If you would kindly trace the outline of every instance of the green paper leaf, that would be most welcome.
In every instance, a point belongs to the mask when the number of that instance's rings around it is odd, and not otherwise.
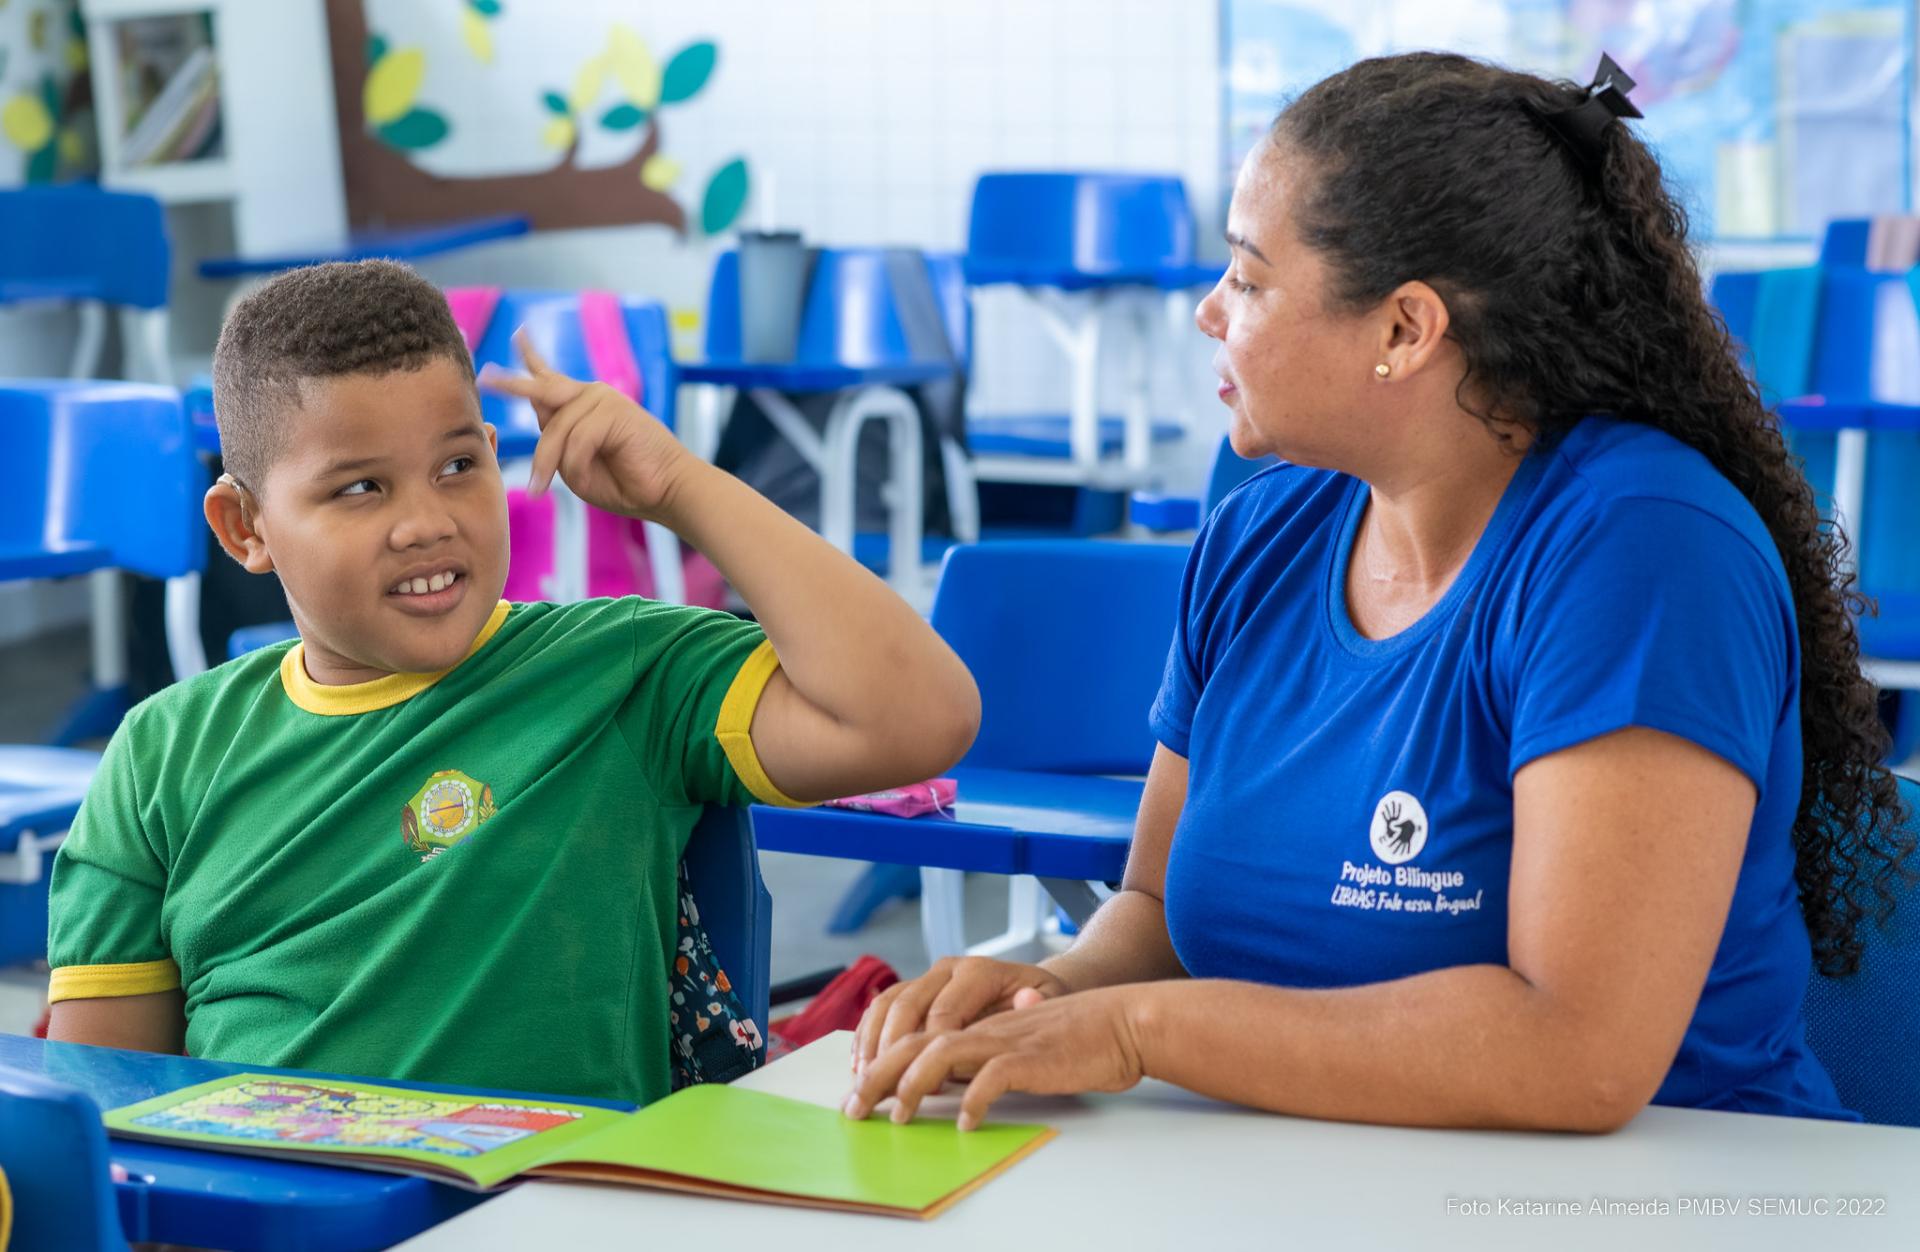
[[[663,72],[660,100],[662,104],[683,101],[693,96],[704,87],[716,64],[717,48],[712,42],[703,41],[686,46],[674,55]]]
[[[552,91],[548,91],[543,94],[543,101],[548,110],[558,116],[566,117],[571,113],[567,100],[560,94]]]
[[[501,9],[500,0],[468,0],[474,11],[489,19],[499,16]]]
[[[58,84],[51,74],[44,75],[41,84],[43,100],[57,130],[62,118],[62,95]]]
[[[708,235],[715,235],[729,228],[739,215],[748,194],[750,183],[746,161],[736,158],[720,168],[712,177],[704,193],[701,220],[703,232]]]
[[[609,109],[600,119],[601,125],[611,130],[621,131],[630,130],[644,122],[647,116],[645,112],[628,103],[623,103]]]
[[[384,57],[388,50],[387,42],[376,33],[369,36],[367,47],[367,63],[370,68]]]
[[[377,133],[380,139],[393,147],[404,150],[424,149],[438,143],[448,135],[451,127],[443,116],[431,110],[416,108],[378,129]]]
[[[25,174],[26,181],[31,184],[42,184],[52,182],[56,171],[58,158],[57,142],[50,142],[35,152],[27,164]]]

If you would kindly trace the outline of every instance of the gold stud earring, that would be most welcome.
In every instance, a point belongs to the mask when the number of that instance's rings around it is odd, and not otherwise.
[[[1378,364],[1374,367],[1374,371],[1377,377],[1384,379],[1388,377],[1391,371],[1390,366],[1383,362]]]

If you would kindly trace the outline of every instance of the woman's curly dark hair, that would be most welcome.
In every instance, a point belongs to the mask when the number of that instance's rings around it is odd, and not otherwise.
[[[1845,568],[1845,535],[1820,519],[1809,484],[1704,290],[1687,242],[1687,214],[1666,186],[1657,160],[1624,123],[1607,126],[1602,159],[1590,163],[1567,147],[1537,116],[1583,102],[1586,90],[1455,55],[1417,53],[1362,61],[1305,91],[1274,122],[1275,150],[1304,160],[1304,188],[1294,207],[1300,237],[1331,265],[1335,299],[1350,308],[1370,307],[1407,280],[1424,280],[1442,296],[1467,367],[1461,404],[1495,429],[1510,422],[1551,441],[1589,414],[1604,413],[1661,429],[1701,452],[1750,500],[1778,547],[1791,586],[1800,637],[1803,786],[1793,833],[1799,896],[1820,971],[1840,975],[1859,967],[1861,919],[1885,916],[1912,846],[1895,780],[1881,762],[1889,746],[1873,685],[1861,674],[1855,615],[1864,605]]]

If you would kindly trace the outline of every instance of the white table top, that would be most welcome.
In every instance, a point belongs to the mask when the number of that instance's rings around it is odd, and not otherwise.
[[[923,1223],[588,1184],[531,1181],[404,1244],[417,1250],[696,1248],[850,1249],[881,1239],[904,1246],[1002,1252],[1194,1247],[1198,1238],[1240,1237],[1237,1247],[1530,1248],[1737,1249],[1920,1249],[1920,1130],[1650,1107],[1620,1132],[1606,1136],[1415,1130],[1351,1125],[1252,1113],[1148,1080],[1130,1093],[1066,1098],[1010,1097],[995,1107],[997,1119],[1055,1125],[1060,1136],[937,1219]],[[741,1080],[743,1085],[835,1106],[847,1092],[849,1036],[837,1033]],[[1502,1201],[1574,1203],[1580,1214],[1502,1212]],[[1589,1211],[1595,1200],[1657,1206],[1639,1213]],[[951,1117],[956,1101],[949,1095],[926,1106]],[[1484,1203],[1485,1213],[1463,1211],[1463,1202]]]

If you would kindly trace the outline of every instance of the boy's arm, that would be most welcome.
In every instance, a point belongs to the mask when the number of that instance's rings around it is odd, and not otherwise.
[[[177,1055],[184,1051],[185,1018],[183,993],[176,989],[138,995],[62,1000],[52,1004],[48,1039]]]
[[[752,608],[781,662],[755,707],[750,736],[762,767],[781,792],[797,800],[826,799],[929,778],[949,767],[970,747],[981,714],[977,688],[963,663],[910,606],[879,579],[729,473],[689,458],[660,517],[717,566]]]
[[[981,716],[977,689],[965,666],[918,615],[880,580],[737,479],[695,458],[660,423],[625,395],[601,384],[583,383],[550,370],[521,332],[516,338],[531,375],[519,378],[491,368],[481,372],[481,386],[531,401],[543,432],[535,453],[530,493],[538,495],[558,472],[578,497],[605,511],[666,523],[707,556],[750,605],[781,663],[756,705],[750,732],[755,753],[772,783],[786,796],[803,801],[821,800],[929,778],[954,764],[971,744]]]

